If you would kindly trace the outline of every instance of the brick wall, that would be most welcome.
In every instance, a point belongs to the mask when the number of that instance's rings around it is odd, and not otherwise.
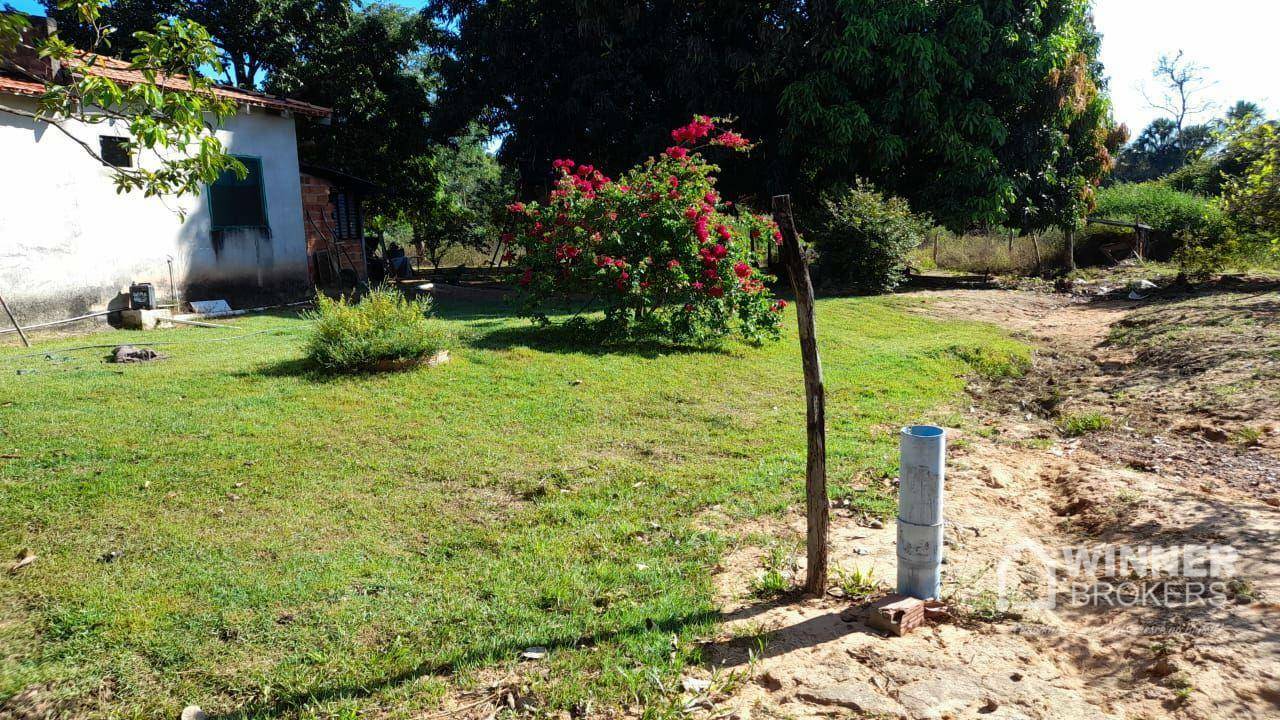
[[[320,283],[325,279],[321,268],[317,266],[326,262],[324,253],[328,253],[330,268],[335,260],[342,269],[353,269],[360,280],[367,280],[362,244],[359,239],[335,240],[335,207],[332,200],[333,183],[326,179],[302,173],[301,178],[302,202],[312,283]]]

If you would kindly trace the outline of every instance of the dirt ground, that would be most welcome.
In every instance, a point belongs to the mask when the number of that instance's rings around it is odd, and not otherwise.
[[[899,638],[883,636],[865,625],[865,603],[836,590],[823,599],[759,598],[751,581],[770,562],[767,548],[743,547],[726,561],[718,575],[726,630],[707,644],[710,688],[691,684],[690,707],[704,717],[771,718],[881,717],[902,718],[1276,718],[1280,716],[1280,413],[1273,379],[1280,362],[1280,297],[1271,285],[1160,292],[1142,301],[1019,291],[937,291],[906,295],[923,314],[998,322],[1037,346],[1033,367],[1023,379],[973,382],[965,429],[953,429],[947,479],[947,550],[943,592],[952,616]],[[835,509],[830,550],[837,579],[870,570],[884,586],[893,585],[896,530]],[[1184,568],[1149,575],[1137,568],[1117,577],[1115,568],[1072,569],[1059,549],[1135,547],[1170,553],[1186,546],[1217,546],[1222,563],[1208,579]],[[1121,585],[1133,581],[1143,601],[1123,592],[1090,602],[1065,597],[1068,589]],[[800,515],[767,532],[803,537],[804,521]],[[1057,603],[1048,608],[1050,574],[1057,580]],[[1203,595],[1184,584],[1217,582]],[[844,583],[848,592],[865,592],[866,583]],[[1205,600],[1179,603],[1179,590]],[[1052,554],[1044,563],[1029,547]]]

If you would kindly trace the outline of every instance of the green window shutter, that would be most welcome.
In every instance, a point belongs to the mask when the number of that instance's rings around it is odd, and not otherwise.
[[[267,227],[267,221],[262,179],[261,161],[256,158],[236,157],[248,170],[243,180],[231,171],[224,172],[209,188],[209,197],[212,229],[222,229],[244,227]]]

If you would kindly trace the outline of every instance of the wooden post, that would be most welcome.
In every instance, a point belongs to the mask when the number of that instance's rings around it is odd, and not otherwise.
[[[31,344],[25,333],[2,296],[0,296],[0,304],[17,331],[25,347],[31,347]]]
[[[1036,274],[1038,276],[1043,274],[1043,267],[1040,249],[1038,243],[1038,236],[1035,232],[1030,235],[1033,246],[1036,265]]]
[[[937,267],[939,250],[939,246],[941,231],[936,229],[934,231],[934,240],[932,252],[932,258],[935,269]]]
[[[1066,232],[1066,236],[1068,263],[1068,267],[1069,271],[1075,271],[1077,267],[1075,259],[1075,229],[1068,229]]]
[[[772,199],[774,217],[783,235],[781,258],[788,271],[795,296],[806,393],[807,439],[806,496],[807,512],[807,564],[806,591],[821,598],[827,592],[828,560],[827,545],[829,518],[829,505],[826,483],[825,423],[825,402],[822,371],[816,341],[813,285],[795,227],[789,195],[778,195]]]

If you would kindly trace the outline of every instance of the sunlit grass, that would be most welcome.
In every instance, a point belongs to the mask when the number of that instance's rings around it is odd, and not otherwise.
[[[800,364],[791,316],[785,341],[757,349],[739,346],[704,353],[648,348],[602,352],[554,341],[496,307],[438,303],[455,341],[450,364],[407,372],[353,377],[315,376],[301,360],[307,321],[294,317],[253,317],[236,320],[237,330],[190,328],[143,335],[121,331],[43,343],[48,359],[13,347],[0,351],[0,537],[3,554],[30,548],[38,561],[0,583],[0,700],[35,685],[77,715],[174,716],[189,702],[215,713],[335,717],[368,711],[403,717],[436,706],[449,687],[469,685],[477,669],[512,664],[529,645],[549,647],[548,674],[530,680],[545,708],[662,701],[717,620],[710,581],[720,553],[750,517],[780,513],[802,501],[805,438]],[[861,509],[888,516],[894,505],[878,478],[893,477],[898,426],[929,419],[962,391],[967,358],[1024,357],[1026,351],[984,326],[930,321],[871,298],[820,302],[817,318],[827,386],[829,466],[834,495],[854,498]],[[175,341],[163,361],[125,366],[101,363],[105,348],[67,352],[58,348],[143,340]]]

